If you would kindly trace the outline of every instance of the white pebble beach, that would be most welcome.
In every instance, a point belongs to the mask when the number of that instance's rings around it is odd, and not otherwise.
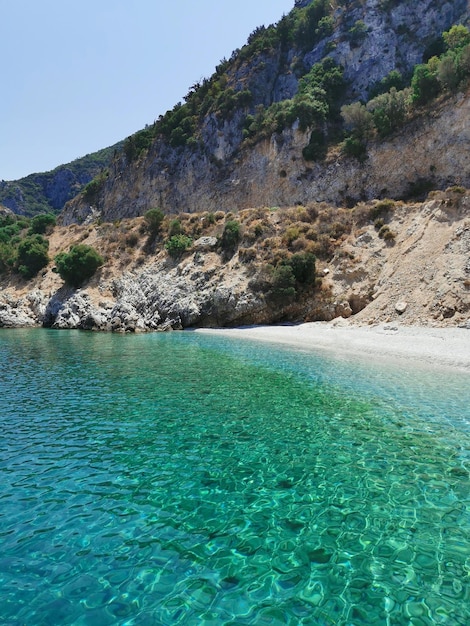
[[[465,328],[404,326],[397,324],[386,324],[361,327],[350,325],[346,321],[314,322],[295,325],[256,326],[216,329],[200,329],[196,332],[221,334],[235,338],[276,343],[306,350],[320,351],[325,350],[344,356],[368,356],[372,358],[400,360],[431,365],[437,367],[447,367],[470,372],[470,329]]]

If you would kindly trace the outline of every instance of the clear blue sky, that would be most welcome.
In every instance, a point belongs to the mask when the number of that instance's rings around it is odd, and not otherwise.
[[[126,0],[0,0],[0,39],[2,62],[0,80],[0,179],[13,180],[34,172],[46,171],[76,158],[113,144],[150,123],[184,97],[190,86],[202,78],[210,76],[221,59],[229,57],[234,49],[242,46],[255,27],[276,22],[294,6],[294,0]]]

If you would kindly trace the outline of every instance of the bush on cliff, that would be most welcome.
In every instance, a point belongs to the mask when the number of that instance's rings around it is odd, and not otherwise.
[[[49,260],[48,254],[49,242],[39,234],[34,234],[23,239],[19,244],[17,254],[17,270],[24,278],[28,279],[33,277],[44,267],[48,264]]]
[[[11,270],[15,263],[16,253],[15,248],[11,245],[0,240],[0,274],[6,273]]]
[[[228,220],[225,225],[223,233],[221,239],[221,245],[224,251],[233,251],[236,247],[239,241],[240,237],[240,223],[235,220]]]
[[[90,246],[83,244],[73,245],[68,253],[61,253],[55,257],[57,271],[62,279],[69,285],[76,288],[93,276],[96,271],[104,262],[104,260],[95,249]]]
[[[165,216],[163,212],[160,208],[152,208],[145,213],[144,218],[145,226],[151,237],[155,237],[159,231],[163,222]]]
[[[192,239],[183,234],[175,234],[165,243],[165,248],[170,256],[174,258],[178,258],[190,247],[192,243]]]
[[[315,279],[316,258],[314,254],[310,253],[298,253],[280,260],[275,267],[269,266],[270,279],[268,282],[267,298],[274,301],[288,303],[292,301],[310,286],[314,285]]]
[[[56,217],[52,214],[38,214],[32,218],[31,223],[29,234],[44,234],[52,229],[56,224]]]

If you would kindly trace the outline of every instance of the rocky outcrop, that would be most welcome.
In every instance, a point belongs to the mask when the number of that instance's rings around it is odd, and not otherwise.
[[[257,296],[248,286],[249,279],[244,271],[233,271],[233,263],[221,264],[220,259],[215,253],[197,251],[179,264],[165,258],[150,264],[141,270],[127,272],[98,287],[100,291],[109,293],[108,297],[100,298],[85,290],[72,292],[62,288],[52,297],[42,315],[42,324],[48,327],[64,329],[78,328],[88,330],[101,330],[117,332],[140,332],[177,329],[199,326],[220,326],[272,321],[278,313],[271,311],[262,295]]]
[[[431,110],[415,110],[407,125],[383,141],[369,140],[365,161],[345,157],[338,146],[331,147],[323,162],[305,161],[302,151],[310,141],[311,129],[302,130],[298,121],[267,138],[253,138],[244,126],[247,113],[297,94],[299,76],[328,54],[344,67],[349,101],[364,97],[372,85],[395,68],[405,73],[421,60],[427,48],[439,34],[456,22],[468,22],[468,0],[451,0],[446,2],[365,0],[334,10],[335,31],[307,51],[281,43],[232,58],[223,76],[232,97],[240,91],[250,91],[252,102],[223,115],[213,105],[227,96],[220,84],[213,86],[219,94],[202,114],[190,113],[199,125],[195,134],[182,142],[165,140],[162,133],[134,157],[116,154],[107,176],[102,176],[91,203],[81,194],[68,203],[59,220],[64,238],[55,242],[50,257],[78,242],[104,243],[96,233],[99,222],[114,226],[124,219],[138,217],[157,205],[169,214],[209,213],[214,225],[217,215],[259,207],[274,207],[330,203],[320,211],[330,214],[370,201],[374,198],[413,199],[426,196],[428,190],[470,185],[470,127],[470,90],[438,99]],[[298,251],[314,249],[316,240],[322,238],[328,250],[338,245],[335,257],[317,265],[317,288],[291,302],[270,301],[259,275],[262,262],[275,271],[280,260],[294,251],[284,239],[282,219],[275,226],[275,210],[270,224],[258,220],[264,239],[258,241],[254,225],[244,247],[228,259],[219,249],[220,231],[190,231],[195,241],[182,259],[172,260],[162,248],[140,246],[141,257],[129,250],[144,232],[135,225],[109,238],[107,265],[84,289],[67,290],[51,267],[30,286],[5,284],[0,293],[0,327],[43,325],[55,328],[75,328],[126,332],[306,320],[329,320],[341,315],[369,324],[399,318],[402,323],[468,324],[470,306],[469,196],[463,189],[434,194],[423,206],[396,203],[397,210],[387,217],[388,238],[370,223],[343,230],[324,230],[300,226]],[[31,181],[62,203],[75,183],[74,175],[66,167],[41,180]],[[22,189],[17,189],[19,201],[13,208],[21,213]],[[297,0],[299,10],[310,4],[309,0]]]
[[[94,210],[99,209],[104,220],[140,215],[156,205],[168,212],[212,210],[230,210],[263,205],[289,205],[314,199],[337,203],[350,199],[378,196],[386,188],[389,196],[400,197],[406,193],[407,185],[418,183],[436,164],[425,158],[414,180],[392,175],[384,185],[382,153],[402,149],[395,143],[370,147],[371,158],[377,155],[377,165],[365,179],[361,166],[348,160],[333,158],[323,164],[312,164],[302,159],[302,150],[309,142],[310,132],[301,133],[295,126],[269,140],[248,147],[243,142],[243,121],[247,113],[255,114],[257,108],[294,97],[299,87],[299,77],[327,55],[344,68],[344,76],[348,85],[346,102],[366,98],[371,87],[395,68],[406,75],[420,62],[440,34],[455,23],[469,23],[468,0],[448,0],[442,3],[431,0],[404,0],[397,2],[378,0],[364,0],[352,3],[338,3],[331,16],[334,32],[322,36],[311,49],[305,49],[295,40],[255,49],[247,55],[233,54],[226,70],[226,87],[235,93],[245,91],[250,94],[251,102],[221,118],[211,109],[204,115],[197,133],[197,143],[188,148],[171,147],[168,141],[156,140],[143,159],[128,164],[124,156],[114,158],[110,174],[101,196],[91,208],[89,201],[78,195],[86,183],[111,161],[114,153],[120,151],[121,143],[42,174],[33,174],[19,181],[0,181],[0,202],[20,214],[61,210],[66,202],[74,198],[63,215],[63,223],[82,222]],[[443,188],[457,176],[439,162],[432,178],[436,187]],[[462,154],[453,156],[459,172],[467,171]],[[449,149],[456,135],[451,133],[447,142],[444,137],[437,148]],[[304,10],[312,0],[295,1],[296,10]],[[359,37],[352,34],[358,23],[361,27]],[[428,151],[421,140],[422,154],[427,157]],[[417,159],[408,159],[407,164],[414,167]]]
[[[352,7],[338,9],[337,20],[342,20],[342,27],[331,37],[336,48],[329,54],[345,68],[345,77],[350,83],[350,95],[352,99],[366,99],[370,86],[379,81],[391,71],[396,69],[406,76],[415,65],[423,62],[423,56],[429,45],[434,43],[437,37],[454,23],[467,21],[469,9],[467,0],[440,2],[433,0],[406,0],[398,2],[384,2],[384,0],[367,0]],[[364,35],[358,43],[350,38],[350,30],[358,21],[363,22],[366,28]],[[316,58],[313,51],[309,60]]]
[[[386,220],[387,226],[395,236],[387,242],[381,239],[376,228],[370,228],[347,241],[330,265],[333,286],[333,294],[338,298],[346,298],[350,302],[356,297],[369,296],[367,304],[354,314],[354,321],[359,324],[388,323],[399,319],[401,324],[467,326],[470,318],[470,196],[457,188],[444,193],[433,193],[425,203],[412,205],[397,203],[392,214]]]
[[[41,290],[35,289],[23,295],[19,295],[13,291],[4,291],[0,296],[0,327],[6,328],[25,327],[32,327],[42,325],[44,318],[47,305],[47,297]]]

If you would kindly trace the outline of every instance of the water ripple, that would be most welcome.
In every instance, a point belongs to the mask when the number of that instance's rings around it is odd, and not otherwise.
[[[14,626],[62,624],[178,625],[309,624],[356,626],[370,624],[463,626],[470,622],[469,499],[469,377],[436,380],[430,373],[413,374],[391,369],[371,372],[362,364],[347,364],[303,354],[188,334],[125,337],[46,331],[0,332],[1,415],[0,498],[0,622]]]

